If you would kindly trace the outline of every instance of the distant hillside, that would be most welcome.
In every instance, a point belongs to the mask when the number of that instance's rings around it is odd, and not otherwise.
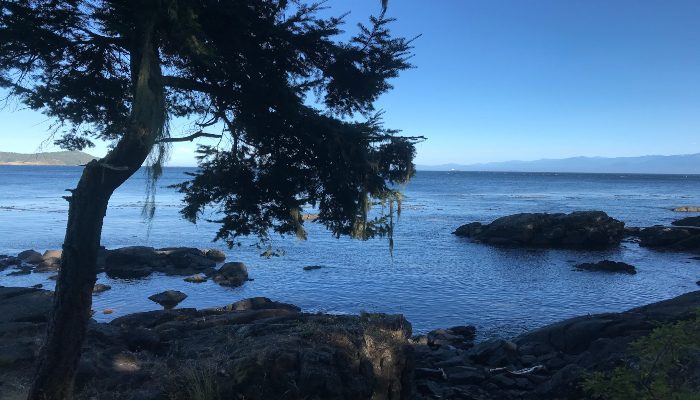
[[[49,152],[29,154],[6,152],[0,152],[0,165],[45,165],[68,166],[83,165],[92,160],[98,158],[89,154],[78,151],[61,151],[59,152]]]
[[[578,157],[562,159],[545,159],[533,161],[514,161],[474,164],[466,165],[448,164],[433,166],[418,166],[418,170],[447,171],[451,170],[462,171],[486,171],[519,172],[606,173],[636,173],[659,174],[700,174],[700,153],[684,155],[625,157],[612,158],[594,157]]]

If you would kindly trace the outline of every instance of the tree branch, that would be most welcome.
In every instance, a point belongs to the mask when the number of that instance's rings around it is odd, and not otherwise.
[[[178,137],[164,138],[157,141],[156,143],[162,143],[179,142],[192,141],[197,138],[203,137],[212,138],[221,138],[222,135],[207,133],[200,131],[192,134],[188,136],[182,137]]]
[[[185,78],[178,77],[172,76],[163,76],[162,81],[165,86],[174,88],[176,89],[197,91],[205,93],[212,94],[218,90],[217,86],[209,84]]]

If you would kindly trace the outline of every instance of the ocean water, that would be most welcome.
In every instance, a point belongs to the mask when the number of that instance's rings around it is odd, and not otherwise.
[[[356,313],[360,311],[402,313],[413,323],[414,332],[425,332],[434,328],[468,324],[476,325],[481,338],[514,335],[568,317],[584,314],[623,310],[699,289],[695,282],[700,278],[700,261],[691,259],[694,254],[651,251],[629,242],[614,250],[596,251],[496,248],[456,237],[450,233],[461,224],[474,221],[489,222],[498,217],[519,212],[568,212],[578,210],[602,210],[632,226],[661,225],[692,214],[670,212],[671,207],[700,204],[700,176],[591,174],[436,172],[421,172],[404,188],[405,198],[403,212],[396,229],[393,258],[385,239],[362,242],[345,238],[335,239],[320,226],[308,222],[309,240],[274,237],[273,246],[285,251],[283,256],[266,259],[259,256],[260,250],[249,244],[229,250],[221,243],[212,243],[217,226],[206,222],[191,224],[179,218],[181,195],[166,186],[185,180],[185,168],[168,168],[158,184],[156,215],[150,224],[142,218],[141,211],[145,197],[145,176],[140,172],[114,193],[105,221],[102,244],[108,248],[136,245],[159,247],[182,246],[223,249],[231,261],[244,261],[253,280],[238,288],[224,288],[210,282],[202,284],[185,283],[182,278],[156,275],[140,280],[114,280],[100,274],[97,281],[111,285],[112,289],[94,297],[95,318],[104,321],[132,312],[159,309],[147,296],[168,289],[181,290],[190,296],[179,307],[208,307],[228,304],[243,298],[261,296],[296,304],[310,312]],[[0,254],[15,254],[30,247],[41,252],[61,247],[67,215],[66,189],[75,187],[81,168],[0,166]],[[575,271],[573,264],[604,259],[621,260],[637,266],[636,276]],[[35,273],[18,277],[5,276],[10,270],[0,273],[0,286],[43,284],[51,289],[50,274]],[[323,265],[321,270],[302,271],[306,265]],[[113,308],[114,314],[104,316],[102,309]]]

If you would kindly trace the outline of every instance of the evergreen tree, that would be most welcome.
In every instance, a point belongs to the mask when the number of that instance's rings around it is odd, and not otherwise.
[[[409,67],[410,40],[391,37],[383,12],[349,40],[339,40],[343,19],[319,17],[320,5],[284,0],[0,0],[0,85],[26,105],[54,119],[58,143],[66,149],[84,149],[99,139],[114,144],[106,157],[86,164],[76,188],[67,196],[69,211],[61,269],[55,291],[53,311],[30,399],[68,399],[89,319],[103,219],[112,193],[144,164],[150,154],[153,158],[152,178],[156,179],[170,143],[207,137],[217,140],[199,150],[200,169],[180,189],[186,198],[182,214],[194,222],[206,207],[214,207],[220,216],[217,237],[233,245],[242,235],[256,235],[264,240],[271,231],[305,237],[303,213],[309,206],[319,209],[319,221],[335,235],[348,235],[362,239],[391,234],[398,195],[392,184],[408,181],[414,173],[415,138],[398,136],[396,131],[384,128],[373,105],[379,96],[392,88],[388,81]],[[178,116],[196,121],[198,130],[171,136],[167,121]],[[386,205],[388,212],[371,212],[377,202]]]

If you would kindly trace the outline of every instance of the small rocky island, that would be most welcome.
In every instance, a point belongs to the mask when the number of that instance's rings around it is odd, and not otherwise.
[[[558,213],[520,213],[499,218],[489,224],[474,222],[460,226],[454,231],[455,235],[471,238],[476,241],[492,245],[517,246],[526,246],[550,248],[566,248],[595,249],[606,248],[619,245],[625,234],[625,228],[624,223],[609,216],[603,211],[580,211],[568,214]]]

